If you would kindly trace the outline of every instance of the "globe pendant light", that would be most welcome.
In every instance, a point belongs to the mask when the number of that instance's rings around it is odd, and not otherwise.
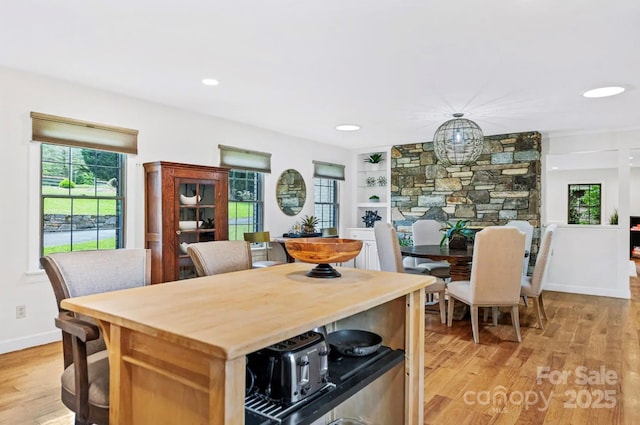
[[[479,126],[474,122],[463,118],[462,112],[453,114],[454,119],[444,122],[435,132],[433,141],[435,154],[439,161],[445,166],[456,165],[469,165],[475,162],[481,154],[483,150],[484,138],[483,133]]]

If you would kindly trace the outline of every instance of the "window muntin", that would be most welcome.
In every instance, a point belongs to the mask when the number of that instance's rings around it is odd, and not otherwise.
[[[228,213],[229,231],[229,240],[243,240],[245,232],[255,232],[263,230],[263,173],[236,169],[229,172],[229,209]]]
[[[122,248],[124,244],[124,168],[126,155],[93,149],[41,143],[41,179],[40,183],[41,205],[41,231],[40,256],[58,252]]]
[[[601,224],[601,184],[568,184],[568,224]]]
[[[324,178],[314,178],[314,198],[315,209],[314,213],[318,220],[318,229],[334,227],[338,227],[338,187],[337,180]]]

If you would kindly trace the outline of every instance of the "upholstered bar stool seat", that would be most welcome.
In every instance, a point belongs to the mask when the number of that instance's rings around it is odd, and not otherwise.
[[[109,409],[109,370],[108,351],[104,350],[87,356],[88,386],[88,401],[90,406],[96,406],[103,409]],[[74,398],[76,394],[75,385],[75,373],[74,366],[72,365],[64,370],[61,376],[61,384],[64,390],[62,393],[64,400],[65,394]]]
[[[75,413],[75,425],[95,424],[100,425],[109,425],[109,371],[108,352],[105,348],[104,340],[94,320],[62,309],[59,303],[68,298],[144,286],[150,282],[151,270],[151,251],[147,249],[116,249],[112,250],[79,251],[50,254],[40,259],[41,263],[51,283],[57,302],[59,314],[55,321],[56,326],[62,330],[64,371],[61,376],[61,397],[63,404]]]

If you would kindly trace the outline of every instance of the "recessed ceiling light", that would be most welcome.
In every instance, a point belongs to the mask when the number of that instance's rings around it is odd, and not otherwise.
[[[611,96],[619,94],[625,91],[625,88],[617,86],[611,86],[609,87],[602,87],[586,91],[582,95],[588,98],[598,98]]]
[[[359,125],[353,124],[342,124],[335,126],[336,130],[348,132],[351,131],[356,131],[360,130],[361,127]]]
[[[219,85],[219,81],[215,79],[210,78],[206,78],[202,80],[202,84],[209,86],[215,86]]]
[[[552,170],[556,170],[560,168],[556,166],[555,166],[554,167],[553,165]]]

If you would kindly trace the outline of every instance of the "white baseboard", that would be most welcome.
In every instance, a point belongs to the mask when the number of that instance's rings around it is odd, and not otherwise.
[[[544,284],[544,290],[578,294],[610,297],[617,298],[630,299],[631,297],[630,291],[628,287],[622,290],[618,289],[600,288],[566,285],[551,283]]]
[[[0,354],[16,351],[61,340],[61,330],[53,330],[50,331],[4,341],[0,341]]]

